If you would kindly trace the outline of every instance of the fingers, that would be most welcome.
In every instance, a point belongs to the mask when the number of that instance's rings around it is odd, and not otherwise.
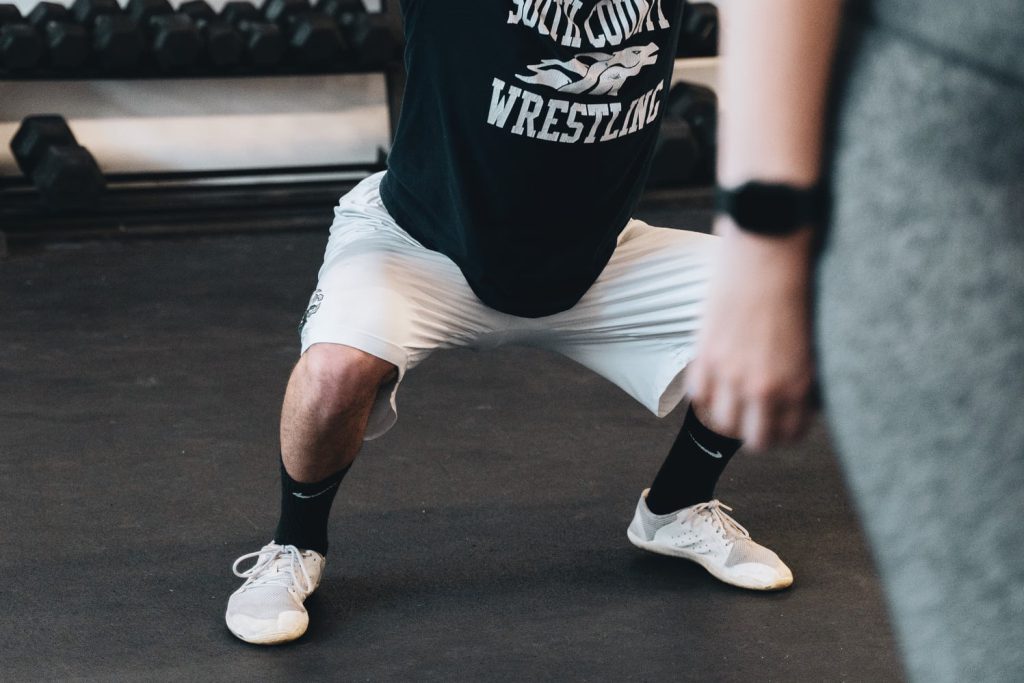
[[[809,406],[802,400],[792,402],[775,400],[771,401],[759,400],[746,403],[743,412],[743,425],[741,433],[746,445],[753,450],[762,450],[777,445],[794,441],[800,437],[806,428],[810,412]]]
[[[741,437],[747,447],[753,450],[763,450],[774,444],[773,437],[775,433],[775,426],[772,420],[772,414],[771,409],[759,402],[749,402],[745,405],[742,415]]]
[[[790,405],[782,410],[777,419],[777,440],[781,442],[794,441],[802,435],[806,429],[813,406],[808,402],[802,401],[794,405]]]
[[[742,354],[750,348],[745,345],[731,354],[722,355],[721,350],[700,344],[696,357],[687,368],[686,389],[699,419],[716,432],[743,440],[748,448],[760,450],[798,438],[804,431],[813,407],[813,365],[804,354],[772,354],[751,360]]]
[[[771,391],[746,391],[742,384],[738,386],[722,381],[714,383],[699,368],[687,385],[696,414],[713,430],[722,434],[742,439],[747,447],[753,450],[763,450],[769,447],[797,439],[805,431],[811,409],[805,392],[784,393]]]
[[[700,357],[688,370],[687,381],[687,391],[690,396],[692,405],[700,421],[717,433],[730,437],[743,438],[745,404],[741,399],[740,386],[726,380],[722,373],[713,373],[714,363],[705,361]]]

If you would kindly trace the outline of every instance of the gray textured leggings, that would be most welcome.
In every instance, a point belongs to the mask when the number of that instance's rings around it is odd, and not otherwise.
[[[873,547],[911,679],[921,681],[1024,681],[1024,87],[961,64],[877,28],[866,28],[842,82],[833,173],[836,202],[832,229],[819,261],[816,320],[821,378],[827,411],[848,480]]]

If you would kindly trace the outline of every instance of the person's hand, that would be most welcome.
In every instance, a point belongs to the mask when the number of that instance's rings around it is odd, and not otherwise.
[[[699,414],[710,417],[709,428],[743,439],[751,448],[760,449],[798,437],[802,432],[811,410],[811,390],[815,379],[810,329],[810,254],[812,235],[806,230],[787,237],[764,237],[742,232],[726,218],[719,218],[715,229],[722,237],[711,283],[705,319],[698,339],[696,356],[687,369],[687,389]]]

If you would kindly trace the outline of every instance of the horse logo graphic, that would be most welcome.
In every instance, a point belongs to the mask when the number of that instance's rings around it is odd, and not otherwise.
[[[301,331],[308,322],[311,316],[312,316],[319,310],[324,297],[322,290],[316,289],[311,297],[309,304],[302,317],[299,324],[299,330]]]
[[[639,74],[644,67],[656,64],[658,48],[653,42],[643,46],[628,47],[613,54],[597,52],[583,53],[568,61],[549,59],[527,67],[534,75],[516,75],[518,79],[527,83],[543,85],[564,93],[615,96],[628,79]]]

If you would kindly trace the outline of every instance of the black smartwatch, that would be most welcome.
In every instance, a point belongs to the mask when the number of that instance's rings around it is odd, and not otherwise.
[[[802,188],[784,184],[772,184],[752,181],[733,188],[716,187],[715,206],[716,211],[730,217],[738,227],[747,232],[768,236],[781,236],[790,234],[803,227],[824,221],[827,205],[825,194],[821,186]]]

